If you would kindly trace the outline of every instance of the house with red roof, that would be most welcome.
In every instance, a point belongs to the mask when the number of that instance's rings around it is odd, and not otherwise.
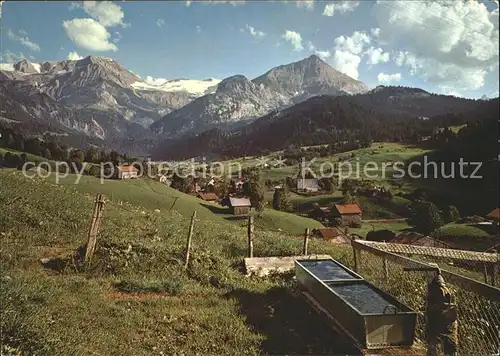
[[[354,203],[350,203],[348,204],[336,204],[332,207],[331,211],[333,217],[341,220],[341,226],[346,226],[354,223],[357,224],[361,224],[362,218],[362,212],[358,204]]]
[[[138,174],[139,170],[135,167],[132,165],[121,165],[117,167],[118,169],[118,179],[134,179],[138,178]]]

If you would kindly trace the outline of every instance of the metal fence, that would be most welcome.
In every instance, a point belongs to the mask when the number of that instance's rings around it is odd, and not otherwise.
[[[425,316],[427,285],[427,276],[425,272],[412,272],[404,271],[403,267],[429,267],[428,263],[402,255],[415,255],[414,246],[408,245],[391,246],[369,243],[365,241],[352,241],[354,254],[355,270],[366,279],[410,307],[418,313],[416,333],[416,344],[425,345]],[[458,307],[459,319],[459,355],[498,355],[500,351],[500,289],[488,285],[472,278],[451,271],[438,255],[433,262],[438,263],[443,277],[453,295]],[[426,258],[429,263],[440,251],[432,251],[433,248],[426,248],[431,250],[431,254],[416,254],[420,258]],[[498,264],[494,263],[492,268],[498,268]],[[399,249],[398,253],[386,251],[395,251]],[[451,258],[447,255],[443,258]]]

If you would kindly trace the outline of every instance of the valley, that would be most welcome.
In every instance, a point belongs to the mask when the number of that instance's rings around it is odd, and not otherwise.
[[[447,257],[463,252],[482,257],[497,254],[500,241],[498,218],[498,99],[473,100],[402,86],[371,87],[331,67],[316,55],[273,68],[252,80],[241,74],[219,79],[159,79],[139,77],[112,58],[92,55],[76,60],[36,63],[26,60],[0,67],[0,225],[1,253],[2,354],[19,354],[220,355],[289,354],[357,354],[352,341],[332,332],[301,298],[293,271],[271,273],[264,277],[246,275],[246,257],[259,258],[326,254],[352,269],[421,312],[426,278],[405,275],[399,262],[408,256],[426,264],[433,259],[410,254],[411,248],[445,249]],[[489,323],[499,315],[483,313],[498,309],[489,297],[498,292],[495,265],[444,257],[438,260],[445,273],[456,272],[457,288],[464,302],[460,311],[467,322],[460,328],[465,351],[485,338],[487,347],[496,344]],[[422,349],[423,321],[420,315],[416,325],[415,348]],[[92,233],[97,242],[93,259],[85,258]],[[397,245],[407,252],[390,255],[381,245]],[[373,255],[369,243],[381,243]],[[465,167],[455,165],[462,159],[472,164]],[[99,196],[105,201],[99,214]],[[361,260],[359,246],[366,246]],[[477,173],[481,180],[470,178]]]

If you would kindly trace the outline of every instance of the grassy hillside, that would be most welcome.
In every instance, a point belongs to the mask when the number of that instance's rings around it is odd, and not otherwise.
[[[359,164],[361,168],[359,178],[367,178],[362,171],[362,166],[368,162],[374,162],[379,166],[379,170],[370,171],[369,174],[379,176],[378,180],[383,180],[391,177],[392,169],[388,166],[386,170],[387,173],[385,179],[382,175],[382,163],[404,161],[422,155],[430,150],[412,145],[386,142],[375,142],[369,147],[322,157],[317,157],[310,165],[311,169],[318,173],[321,166],[328,167],[325,163],[338,163],[340,158],[346,159],[343,162],[350,162],[353,169],[352,178],[356,178],[356,164]],[[243,169],[256,166],[260,163],[267,163],[269,167],[262,169],[262,175],[263,179],[278,180],[284,179],[287,177],[296,177],[299,172],[299,164],[288,166],[274,167],[273,164],[283,153],[283,151],[277,151],[265,156],[248,156],[243,158],[221,161],[220,163],[223,167],[224,172],[230,171],[234,174],[238,173],[239,168]],[[343,173],[347,175],[348,171],[347,166],[343,166]],[[307,152],[308,147],[303,147],[304,152]],[[219,172],[218,168],[214,171]]]
[[[286,292],[289,281],[272,277],[265,279],[248,279],[239,270],[246,252],[246,228],[211,213],[209,209],[203,210],[193,198],[183,196],[171,211],[164,208],[172,202],[165,195],[145,193],[151,190],[144,181],[128,182],[122,185],[111,181],[100,188],[110,199],[105,207],[98,252],[90,268],[83,268],[74,263],[75,253],[85,242],[92,211],[96,185],[86,177],[82,184],[73,186],[70,181],[58,186],[47,180],[25,178],[17,171],[0,169],[0,203],[2,207],[0,222],[2,257],[0,301],[2,305],[2,343],[5,350],[19,349],[27,354],[49,355],[60,354],[138,355],[165,354],[218,354],[222,355],[272,353],[276,354],[313,352],[319,354],[349,352],[343,345],[333,342],[330,334],[308,310],[304,303]],[[267,229],[257,223],[254,242],[255,256],[294,255],[301,251],[302,241]],[[310,253],[328,253],[346,263],[351,264],[350,246],[340,247],[314,240],[310,244]],[[199,216],[194,231],[191,260],[187,270],[183,265],[184,246],[192,207],[198,208]],[[289,215],[272,212],[263,215],[263,221],[282,219],[289,222]],[[51,263],[40,264],[41,258],[51,258]]]
[[[76,185],[77,176],[71,175],[61,179],[59,183],[64,186],[70,187],[84,194],[104,194],[114,200],[129,203],[142,208],[152,210],[159,209],[162,214],[169,211],[174,210],[185,218],[189,218],[196,209],[198,218],[221,223],[225,223],[234,221],[238,222],[228,209],[212,203],[205,202],[193,196],[182,193],[174,189],[150,179],[129,180],[125,181],[117,180],[102,180],[88,176],[82,176]],[[301,217],[293,214],[281,213],[266,209],[256,219],[264,228],[268,222],[273,229],[280,225],[284,232],[295,234],[303,232],[306,227],[312,228],[318,226],[318,221]],[[55,174],[48,179],[55,183]]]

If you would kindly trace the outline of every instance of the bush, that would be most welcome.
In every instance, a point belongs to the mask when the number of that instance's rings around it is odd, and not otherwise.
[[[343,221],[339,218],[336,218],[332,220],[331,223],[333,227],[337,227],[341,226],[342,222]]]
[[[361,223],[356,221],[351,221],[348,226],[352,228],[359,228],[361,227]]]
[[[388,242],[392,240],[396,235],[395,233],[390,230],[385,229],[381,230],[371,231],[367,233],[366,238],[367,241]]]

